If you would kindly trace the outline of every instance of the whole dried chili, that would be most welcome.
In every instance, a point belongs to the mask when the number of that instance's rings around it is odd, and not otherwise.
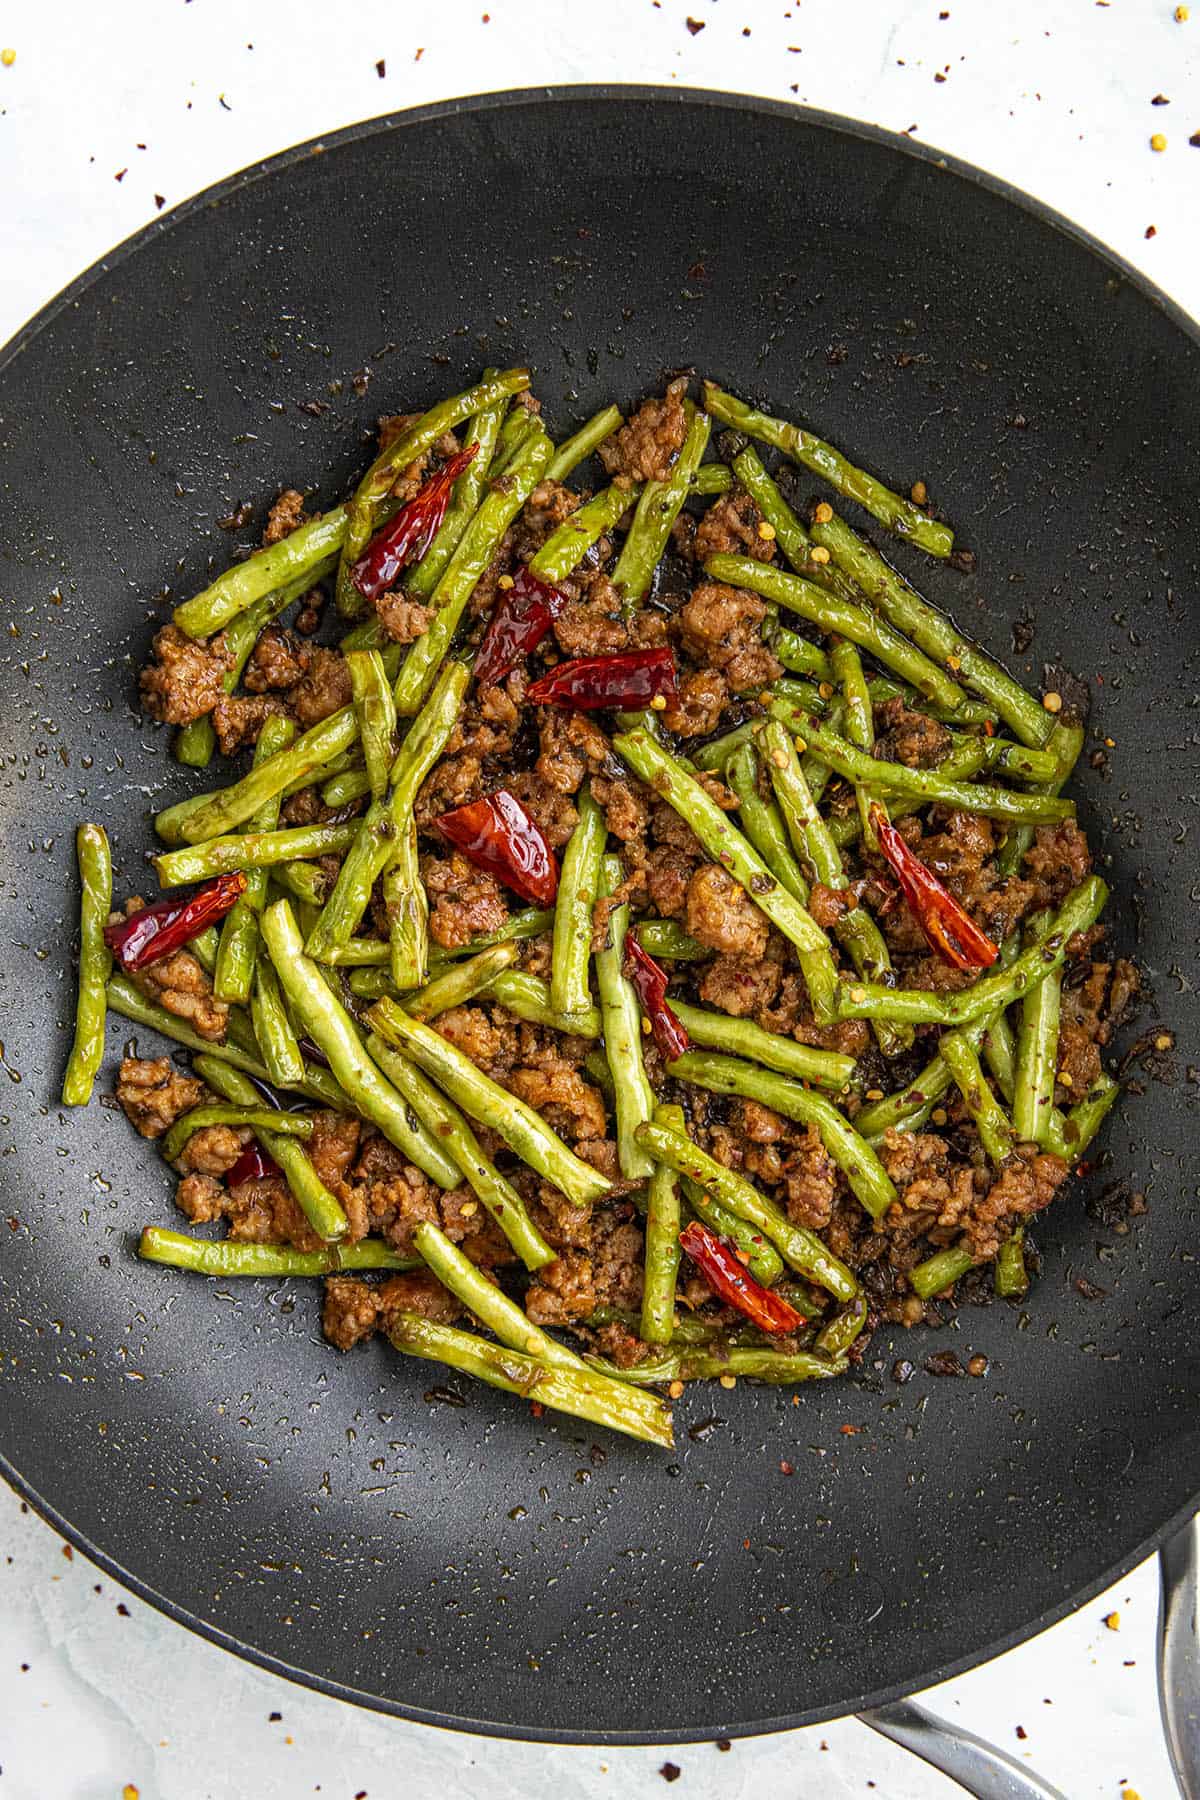
[[[246,874],[238,871],[224,874],[203,885],[185,900],[165,900],[151,904],[124,920],[104,927],[104,939],[125,972],[133,973],[168,957],[224,918],[247,887]]]
[[[915,855],[879,805],[873,803],[868,812],[883,855],[896,876],[908,904],[932,949],[951,965],[965,972],[990,967],[1000,954],[998,948],[975,923],[941,881]]]
[[[424,556],[444,519],[454,482],[479,452],[479,444],[474,443],[448,460],[370,541],[362,556],[355,562],[350,572],[354,587],[371,602],[389,589],[407,564]]]
[[[690,1036],[665,998],[668,982],[666,973],[630,932],[625,939],[624,972],[635,988],[643,1010],[650,1023],[655,1042],[664,1057],[670,1060],[682,1055],[690,1048]]]
[[[474,675],[479,685],[493,685],[503,679],[519,661],[537,646],[566,606],[568,597],[564,591],[541,581],[522,566],[507,590],[502,589],[474,664]]]
[[[444,836],[470,860],[530,902],[545,907],[554,903],[558,884],[558,865],[538,825],[512,793],[502,788],[491,795],[438,816],[435,823]]]
[[[730,1243],[701,1222],[693,1220],[680,1235],[680,1246],[695,1263],[716,1296],[742,1313],[764,1332],[776,1335],[785,1335],[801,1329],[807,1321],[789,1302],[760,1284],[742,1264]]]
[[[561,663],[531,684],[526,698],[536,703],[592,710],[611,707],[634,711],[653,705],[657,699],[669,706],[677,704],[678,694],[674,656],[666,645],[608,655],[577,658]]]
[[[232,1188],[244,1182],[264,1179],[282,1174],[278,1165],[262,1148],[256,1139],[252,1139],[225,1176],[227,1187]]]

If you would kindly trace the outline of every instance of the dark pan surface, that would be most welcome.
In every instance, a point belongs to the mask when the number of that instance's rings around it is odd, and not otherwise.
[[[447,104],[356,129],[238,177],[118,251],[51,307],[8,353],[0,382],[1,671],[0,1076],[0,1442],[7,1474],[79,1545],[178,1619],[284,1673],[393,1712],[523,1735],[585,1739],[724,1734],[816,1720],[951,1673],[1049,1622],[1136,1558],[1200,1490],[1195,1121],[1185,1066],[1197,1058],[1196,720],[1200,350],[1181,315],[1057,219],[910,144],[794,109],[698,93],[576,90]],[[923,475],[981,560],[977,578],[910,566],[992,650],[1011,657],[1014,620],[1037,631],[1016,667],[1035,680],[1056,659],[1089,681],[1097,726],[1115,741],[1108,775],[1086,770],[1078,791],[1085,823],[1110,854],[1120,940],[1143,958],[1179,1050],[1105,1134],[1099,1170],[1040,1229],[1046,1267],[1025,1312],[973,1311],[942,1336],[878,1338],[861,1379],[802,1393],[698,1391],[681,1404],[675,1458],[576,1430],[474,1387],[461,1408],[426,1400],[437,1375],[377,1347],[344,1358],[320,1345],[311,1286],[211,1285],[135,1263],[130,1234],[173,1213],[164,1166],[110,1110],[64,1116],[55,1103],[72,1002],[73,826],[83,816],[107,823],[127,892],[150,840],[148,812],[185,790],[163,732],[138,720],[133,677],[155,623],[232,551],[215,519],[288,483],[340,493],[377,412],[426,403],[494,363],[527,359],[559,433],[612,396],[628,403],[684,363],[810,422],[901,486]],[[889,1379],[893,1359],[949,1347],[990,1357],[985,1380]],[[1117,1182],[1146,1193],[1149,1211],[1123,1233],[1101,1193]],[[127,1029],[113,1021],[106,1087]]]

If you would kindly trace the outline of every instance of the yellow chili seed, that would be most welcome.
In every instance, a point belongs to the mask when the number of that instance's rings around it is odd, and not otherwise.
[[[777,767],[781,769],[787,767],[788,759],[785,752],[780,749],[776,749],[771,752],[771,761]]]
[[[768,521],[764,519],[759,522],[757,528],[757,533],[760,539],[767,541],[773,541],[776,537],[776,528]]]
[[[940,1127],[947,1122],[947,1114],[944,1108],[938,1107],[933,1110],[930,1116],[931,1122]]]
[[[823,681],[818,684],[818,691],[821,697],[827,700],[832,697],[834,690],[832,684],[826,681]]]
[[[815,546],[811,553],[811,559],[815,564],[822,565],[828,564],[830,560],[830,552],[823,546]]]
[[[1057,691],[1050,691],[1043,696],[1042,702],[1044,709],[1053,714],[1060,713],[1063,704],[1062,697]]]
[[[1174,17],[1176,22],[1183,23],[1187,22],[1190,17],[1190,8],[1185,5],[1180,5],[1175,8]]]
[[[1165,135],[1161,133],[1154,133],[1150,139],[1150,148],[1155,152],[1162,152],[1166,150],[1168,141]]]
[[[813,517],[816,523],[825,524],[830,522],[833,517],[833,509],[828,503],[821,501],[815,508]]]
[[[910,490],[910,496],[914,504],[921,506],[926,504],[928,497],[927,487],[923,480],[916,480]]]
[[[807,743],[802,737],[797,736],[794,740],[794,744],[797,751],[800,755],[806,753],[808,748]]]
[[[647,1036],[652,1029],[650,1019],[644,1015],[640,1021],[642,1033]]]
[[[471,1217],[478,1209],[478,1203],[472,1199],[463,1203],[459,1209],[460,1213],[463,1217]]]
[[[961,667],[961,658],[957,655],[952,654],[946,657],[946,666],[953,672],[957,672]]]
[[[650,703],[651,709],[657,711],[662,711],[666,710],[667,702],[666,697],[660,694],[652,696]]]
[[[865,1096],[867,1100],[872,1101],[882,1100],[884,1096],[883,1090],[877,1088],[867,1089]]]
[[[506,574],[499,577],[497,585],[502,589],[511,589],[515,584],[512,576]]]
[[[855,987],[850,990],[850,994],[851,998],[856,1004],[864,1001],[866,997],[865,989],[861,987]]]
[[[10,67],[15,63],[16,57],[16,51],[12,48],[5,48],[0,51],[0,63],[5,67]]]
[[[723,1389],[730,1390],[736,1388],[736,1377],[730,1374],[722,1374],[719,1378],[719,1383]]]
[[[1104,1616],[1103,1622],[1107,1629],[1114,1632],[1119,1630],[1120,1622],[1120,1615],[1118,1611],[1114,1611]]]
[[[1173,1036],[1168,1033],[1161,1033],[1154,1039],[1154,1048],[1158,1051],[1163,1052],[1173,1048],[1174,1042]]]

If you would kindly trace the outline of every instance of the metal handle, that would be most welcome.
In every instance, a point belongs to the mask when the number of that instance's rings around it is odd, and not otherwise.
[[[1018,1762],[975,1735],[945,1724],[913,1701],[903,1700],[859,1713],[860,1721],[918,1756],[956,1782],[976,1800],[1066,1800],[1065,1796]]]
[[[1182,1800],[1200,1800],[1200,1519],[1195,1518],[1164,1544],[1160,1552],[1161,1593],[1158,1674],[1161,1712],[1170,1758]]]

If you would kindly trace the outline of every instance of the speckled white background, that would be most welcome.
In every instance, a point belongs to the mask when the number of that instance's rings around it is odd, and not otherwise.
[[[1200,128],[1200,16],[1179,24],[1168,0],[664,0],[360,0],[351,8],[293,0],[0,1],[0,43],[18,54],[0,73],[0,341],[89,263],[158,212],[262,155],[361,118],[452,95],[552,82],[641,81],[727,88],[810,104],[905,131],[1005,177],[1085,225],[1200,315]],[[332,1800],[421,1800],[463,1792],[489,1800],[642,1800],[668,1792],[661,1766],[677,1765],[679,1800],[732,1800],[769,1793],[784,1800],[843,1800],[873,1792],[890,1800],[938,1800],[960,1791],[853,1721],[733,1745],[603,1751],[488,1742],[391,1721],[318,1697],[240,1663],[166,1622],[69,1551],[5,1489],[0,1488],[0,1800],[116,1800],[133,1783],[142,1800],[280,1800],[318,1793]],[[926,1697],[933,1708],[1024,1757],[1073,1800],[1169,1800],[1174,1790],[1159,1734],[1152,1662],[1157,1584],[1150,1565],[1041,1638]]]

